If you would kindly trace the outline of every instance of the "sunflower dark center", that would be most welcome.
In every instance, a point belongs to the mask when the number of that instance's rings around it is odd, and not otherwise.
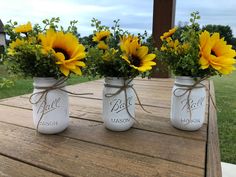
[[[105,41],[108,36],[104,36],[99,40],[101,41]]]
[[[141,62],[140,58],[139,58],[136,56],[132,56],[130,60],[131,64],[137,67],[140,67],[141,66]]]
[[[65,57],[65,60],[68,60],[70,58],[68,53],[66,53],[68,52],[63,49],[59,48],[54,48],[54,50],[57,54],[57,52],[61,52]]]
[[[217,56],[215,52],[216,51],[211,50],[211,55]]]

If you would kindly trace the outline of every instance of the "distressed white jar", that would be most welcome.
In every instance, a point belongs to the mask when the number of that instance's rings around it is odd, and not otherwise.
[[[34,80],[34,84],[33,82],[34,87],[33,94],[31,100],[33,106],[33,120],[34,124],[37,129],[38,132],[45,134],[55,134],[61,132],[67,128],[69,124],[69,117],[68,98],[68,94],[58,89],[51,90],[47,93],[46,100],[45,97],[45,93],[41,99],[42,93],[37,93],[44,91],[43,87],[50,87],[54,85],[54,84],[58,82],[59,81],[55,79],[50,77],[51,78],[45,78],[35,77]],[[62,84],[62,89],[65,89],[65,83]]]
[[[184,76],[180,76],[175,78],[175,84],[172,90],[171,109],[171,124],[175,127],[182,130],[193,131],[197,130],[201,128],[203,124],[205,119],[206,101],[206,92],[205,87],[204,87],[200,84],[196,85],[196,87],[191,90],[189,97],[189,105],[188,102],[188,96],[189,92],[186,92],[186,89],[190,86],[194,85],[195,81],[193,78]]]
[[[116,92],[121,89],[116,86],[120,87],[124,85],[124,82],[130,86],[132,86],[133,82],[131,81],[129,84],[129,80],[124,81],[124,78],[108,77],[106,77],[103,92],[103,112],[102,116],[104,123],[105,127],[113,131],[123,131],[127,130],[132,127],[134,123],[135,111],[135,94],[131,87],[126,88],[127,98],[127,106],[129,113],[128,113],[126,108],[125,93],[124,91],[112,96],[108,96],[108,95],[116,93]],[[131,116],[129,114],[130,112]]]

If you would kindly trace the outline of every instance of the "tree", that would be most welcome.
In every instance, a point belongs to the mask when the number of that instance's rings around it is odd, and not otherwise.
[[[93,40],[93,35],[91,34],[88,36],[80,37],[79,39],[80,43],[81,43],[86,46],[95,46],[96,44]]]
[[[236,38],[234,37],[233,36],[231,43],[232,41],[231,45],[232,45],[234,50],[236,50]]]

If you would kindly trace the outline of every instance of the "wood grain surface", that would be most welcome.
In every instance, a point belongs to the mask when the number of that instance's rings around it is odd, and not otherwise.
[[[193,132],[182,131],[172,127],[169,122],[171,91],[173,84],[173,79],[135,79],[134,85],[145,108],[151,112],[151,114],[145,112],[136,104],[136,117],[138,121],[130,130],[123,132],[113,132],[106,129],[103,124],[101,115],[102,111],[102,97],[103,81],[99,80],[70,86],[67,89],[71,91],[83,93],[88,92],[94,93],[94,95],[88,95],[79,97],[69,96],[70,110],[70,126],[63,132],[56,135],[44,135],[36,133],[32,118],[32,106],[28,100],[30,95],[24,95],[16,97],[0,100],[0,176],[11,176],[15,177],[32,176],[102,176],[128,176],[183,177],[212,177],[216,174],[221,174],[217,168],[221,165],[213,162],[219,159],[217,128],[215,119],[216,115],[212,110],[212,103],[207,104],[209,111],[206,112],[206,119],[204,125],[200,130]],[[208,81],[204,83],[214,92],[214,89]]]

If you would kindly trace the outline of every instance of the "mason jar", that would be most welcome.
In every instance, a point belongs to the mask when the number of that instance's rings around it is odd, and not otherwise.
[[[68,98],[68,94],[62,90],[56,89],[49,90],[48,92],[43,94],[43,92],[47,88],[51,87],[57,83],[59,81],[53,78],[46,78],[36,77],[34,78],[34,82],[33,84],[34,88],[31,100],[33,108],[33,120],[35,127],[36,128],[38,132],[45,134],[55,134],[61,132],[67,128],[69,124],[69,113]],[[65,90],[65,83],[63,83],[58,87]]]
[[[133,86],[133,81],[129,80],[125,80],[124,78],[109,77],[106,77],[103,92],[103,111],[102,116],[104,123],[105,127],[111,130],[116,131],[123,131],[127,130],[132,127],[134,123],[135,113],[135,94],[131,87]],[[128,87],[125,88],[127,97],[126,95],[125,97],[125,91],[123,90],[119,92],[119,91],[124,84],[128,84]]]
[[[197,84],[194,88],[189,89],[190,87],[194,85],[196,81],[191,77],[183,76],[180,76],[176,77],[174,85],[172,90],[171,109],[171,124],[175,127],[182,130],[193,131],[197,130],[201,128],[203,124],[205,119],[206,103],[206,92],[205,88],[202,84],[202,83]]]

